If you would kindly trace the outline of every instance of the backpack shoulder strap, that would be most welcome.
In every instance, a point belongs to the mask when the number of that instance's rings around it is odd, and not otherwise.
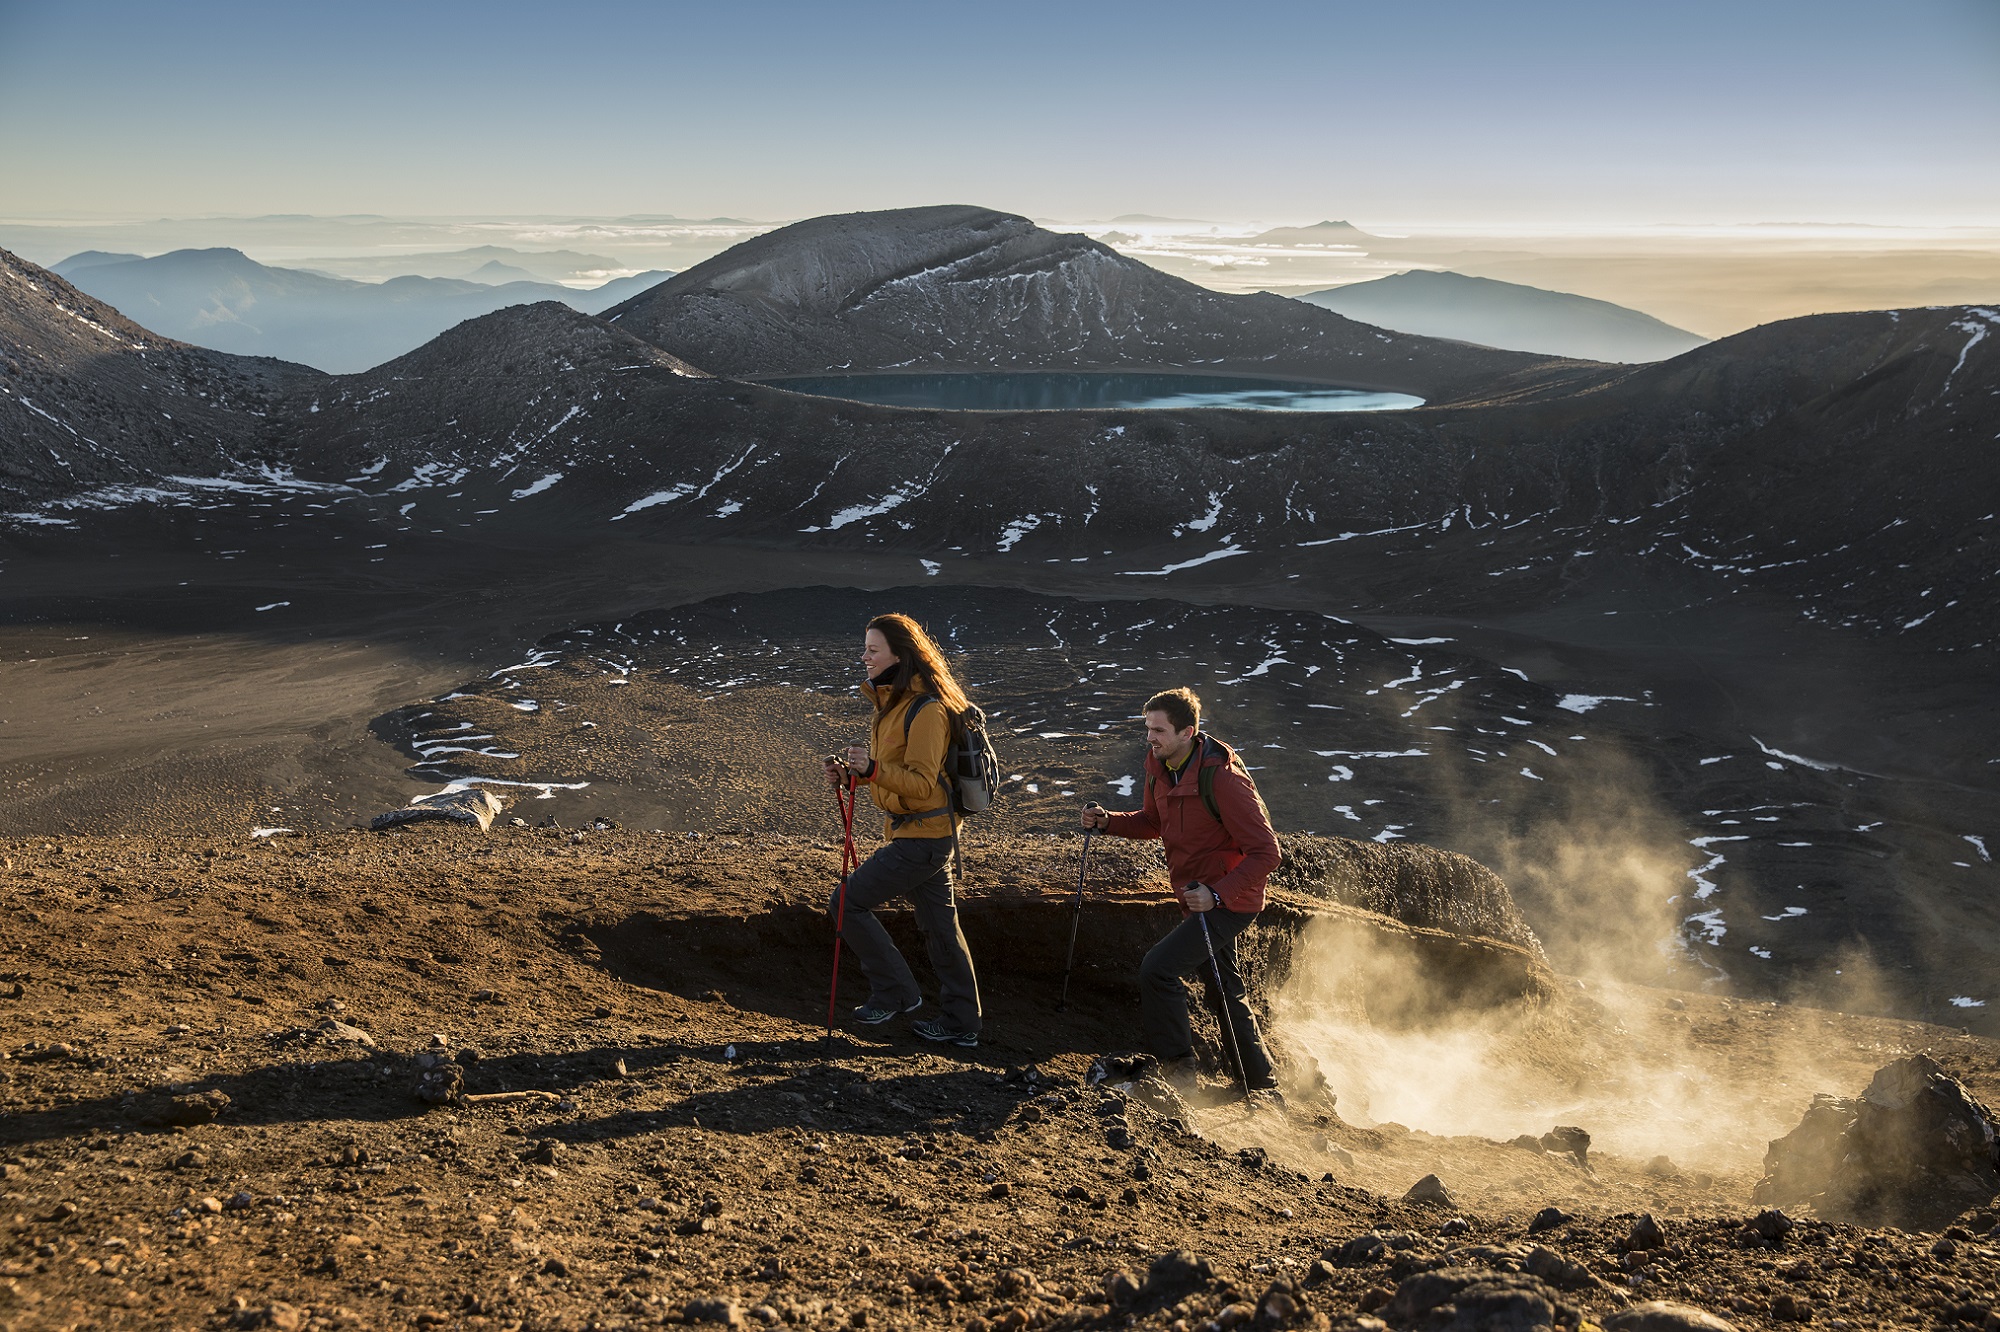
[[[1198,771],[1198,787],[1201,798],[1209,813],[1220,823],[1222,819],[1215,793],[1216,768],[1204,764]],[[1204,760],[1209,752],[1206,745],[1228,754],[1229,767],[1241,773],[1249,781],[1248,771],[1239,754],[1204,734]]]
[[[938,701],[934,695],[928,694],[922,694],[917,697],[906,710],[903,728],[905,742],[907,746],[914,720],[919,711],[928,704]]]

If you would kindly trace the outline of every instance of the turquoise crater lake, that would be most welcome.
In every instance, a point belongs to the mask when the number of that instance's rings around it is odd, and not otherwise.
[[[1411,395],[1307,383],[1232,376],[1157,372],[1036,371],[790,376],[759,381],[788,391],[888,406],[963,411],[1220,408],[1257,411],[1328,412],[1404,410],[1422,405],[1423,399]]]

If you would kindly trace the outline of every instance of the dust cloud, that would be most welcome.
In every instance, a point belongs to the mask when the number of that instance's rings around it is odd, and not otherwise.
[[[1561,978],[1547,999],[1476,1009],[1438,1004],[1438,980],[1395,938],[1310,925],[1294,949],[1291,969],[1271,999],[1272,1038],[1324,1078],[1343,1120],[1364,1128],[1388,1123],[1441,1136],[1508,1140],[1575,1124],[1593,1135],[1594,1149],[1645,1163],[1665,1155],[1679,1168],[1756,1173],[1768,1142],[1792,1129],[1816,1091],[1852,1092],[1886,1055],[1828,1039],[1837,1015],[1726,998],[1727,977],[1690,947],[1685,918],[1694,912],[1687,833],[1651,792],[1639,764],[1607,747],[1539,795],[1534,809],[1511,808],[1484,783],[1458,791],[1455,806],[1478,823],[1453,840],[1484,847],[1476,856],[1509,882]],[[1872,968],[1857,953],[1835,962],[1826,981],[1798,1000],[1851,1011],[1866,1003]]]

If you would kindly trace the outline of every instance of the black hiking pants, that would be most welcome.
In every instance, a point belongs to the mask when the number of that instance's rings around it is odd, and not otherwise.
[[[916,1004],[923,995],[909,965],[873,911],[896,897],[910,897],[939,986],[939,1006],[943,1018],[952,1028],[977,1034],[981,1028],[981,1007],[975,970],[957,917],[951,868],[951,837],[890,839],[849,876],[842,936],[870,983],[870,999],[903,1010]],[[828,914],[838,919],[840,901],[838,888],[828,902]]]
[[[1203,933],[1204,915],[1222,977],[1220,1009],[1234,1032],[1251,1088],[1274,1085],[1274,1067],[1248,1003],[1236,959],[1236,939],[1255,921],[1255,913],[1236,913],[1218,905],[1204,914],[1190,914],[1147,953],[1140,968],[1143,1034],[1147,1050],[1164,1062],[1184,1058],[1194,1051],[1184,977],[1197,977],[1204,981],[1215,1007],[1215,971]],[[1225,1047],[1224,1060],[1231,1058]]]

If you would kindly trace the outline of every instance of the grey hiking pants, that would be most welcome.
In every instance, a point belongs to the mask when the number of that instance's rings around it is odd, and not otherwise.
[[[1164,1062],[1187,1057],[1194,1049],[1184,977],[1202,978],[1213,995],[1215,977],[1203,931],[1203,915],[1191,914],[1158,942],[1146,955],[1141,965],[1142,1023],[1146,1049]],[[1255,913],[1240,913],[1218,906],[1204,914],[1222,976],[1223,1008],[1234,1031],[1251,1087],[1273,1085],[1273,1065],[1247,1001],[1245,988],[1237,967],[1235,941],[1255,920]],[[1224,1032],[1224,1060],[1231,1059]]]
[[[923,996],[907,961],[873,911],[896,897],[910,897],[939,986],[939,1006],[944,1020],[955,1029],[975,1033],[981,1029],[981,1008],[974,966],[957,917],[950,863],[953,839],[944,837],[890,839],[849,876],[842,936],[871,984],[869,999],[901,1009],[910,1008]],[[828,915],[837,917],[840,905],[838,888],[828,902]]]

